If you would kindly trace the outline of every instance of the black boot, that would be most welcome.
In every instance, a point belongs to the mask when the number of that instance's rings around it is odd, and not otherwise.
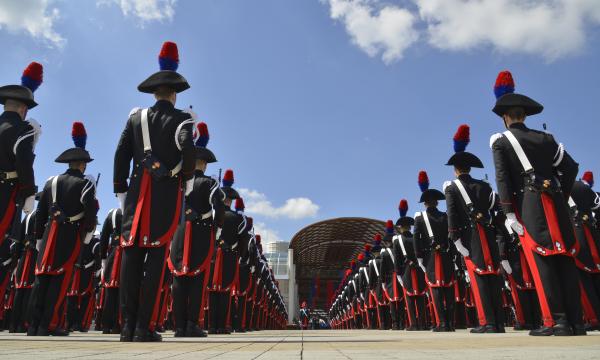
[[[174,333],[174,337],[186,337],[186,333],[185,329],[181,328],[176,328]]]
[[[162,337],[158,332],[140,328],[136,328],[134,332],[133,341],[134,342],[160,342],[162,341]]]
[[[207,337],[207,333],[196,324],[192,322],[188,322],[187,324],[186,331],[186,336],[189,337]]]
[[[587,332],[585,326],[582,324],[577,324],[573,326],[573,335],[578,336],[583,336],[587,335]]]
[[[470,330],[470,333],[474,333],[478,334],[483,333],[496,333],[497,331],[495,325],[490,324],[486,324],[488,325],[480,326],[476,327]]]
[[[553,328],[553,335],[556,336],[572,336],[573,334],[573,330],[569,325],[565,324],[556,324]]]
[[[122,328],[120,334],[120,341],[123,342],[132,342],[133,340],[133,329],[126,323],[125,323]]]
[[[543,326],[536,329],[531,330],[529,333],[530,336],[551,336],[555,333],[554,332],[552,327],[550,327]]]

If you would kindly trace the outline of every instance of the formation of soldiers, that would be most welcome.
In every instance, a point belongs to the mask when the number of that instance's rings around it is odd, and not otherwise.
[[[73,147],[60,154],[55,162],[67,164],[66,172],[48,179],[38,193],[34,176],[35,147],[41,133],[41,126],[26,115],[36,104],[33,93],[43,81],[43,67],[34,61],[24,71],[21,85],[0,86],[0,102],[5,110],[0,116],[0,325],[12,332],[25,332],[30,336],[66,336],[72,331],[88,331],[92,325],[106,334],[120,334],[120,341],[161,341],[160,331],[172,328],[176,337],[205,337],[209,333],[225,334],[265,329],[281,329],[286,325],[287,312],[274,275],[263,252],[259,234],[254,233],[252,218],[244,215],[244,203],[235,188],[233,170],[227,170],[221,180],[206,175],[207,165],[218,160],[208,147],[209,133],[206,123],[196,123],[195,113],[175,108],[177,94],[191,87],[178,70],[179,58],[176,43],[164,42],[159,57],[160,70],[138,85],[138,91],[153,95],[157,102],[149,108],[132,110],[119,142],[114,161],[114,190],[120,206],[109,211],[100,231],[96,231],[100,207],[96,197],[97,179],[86,173],[87,164],[93,160],[86,148],[87,133],[82,122],[74,122],[72,131]]]
[[[452,166],[455,178],[445,182],[443,191],[430,189],[427,173],[422,170],[418,176],[423,210],[416,213],[414,218],[407,216],[408,204],[406,200],[399,202],[400,218],[394,223],[388,219],[384,235],[377,234],[346,270],[329,313],[332,327],[338,329],[386,329],[418,331],[450,332],[471,327],[471,333],[504,333],[506,325],[518,330],[529,330],[532,336],[557,336],[586,335],[587,331],[600,330],[600,221],[600,195],[593,191],[593,172],[587,171],[577,180],[579,166],[550,133],[527,128],[525,118],[541,113],[544,107],[527,96],[516,93],[511,72],[504,71],[499,74],[494,87],[496,103],[492,111],[503,120],[506,131],[493,135],[490,140],[496,175],[497,193],[487,181],[473,178],[470,174],[472,168],[484,168],[481,159],[466,150],[470,135],[469,125],[461,125],[453,138],[455,152],[445,165]],[[446,201],[446,213],[438,209],[439,201]]]

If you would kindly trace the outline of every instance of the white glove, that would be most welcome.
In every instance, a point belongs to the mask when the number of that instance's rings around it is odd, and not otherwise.
[[[520,236],[524,235],[524,227],[518,221],[516,217],[515,213],[509,213],[507,214],[506,215],[506,225],[510,227],[515,232]]]
[[[508,261],[509,260],[503,260],[502,259],[501,264],[503,268],[507,274],[511,274],[512,273],[512,269]]]
[[[423,259],[421,258],[416,259],[418,260],[418,263],[419,267],[424,271],[422,272],[426,272],[426,269],[424,265],[423,264]]]
[[[93,236],[93,231],[86,233],[84,240],[84,244],[89,244]]]
[[[219,239],[222,231],[222,228],[221,227],[217,227],[217,229],[215,233],[215,238],[218,239]]]
[[[101,267],[102,269],[106,269],[107,264],[108,260],[109,259],[105,259],[101,260]]]
[[[460,253],[465,257],[468,257],[469,255],[469,251],[463,245],[460,238],[454,242],[455,246],[459,252]]]
[[[398,281],[403,288],[404,286],[404,284],[401,276],[398,275],[396,276]]]
[[[192,177],[192,178],[186,181],[185,188],[185,196],[187,196],[192,192],[194,184],[194,177]]]
[[[37,239],[36,242],[36,250],[39,252],[41,248],[42,243],[42,239]]]
[[[22,211],[26,214],[30,214],[33,211],[35,202],[35,195],[32,195],[27,198],[26,199],[23,205]]]
[[[124,209],[126,196],[127,193],[125,192],[123,193],[117,193],[116,195],[120,204],[120,208],[122,212],[123,213],[124,213]]]

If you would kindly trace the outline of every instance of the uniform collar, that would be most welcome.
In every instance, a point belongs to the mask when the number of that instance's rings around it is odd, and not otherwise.
[[[469,181],[473,178],[469,175],[471,174],[462,174],[458,176],[458,179],[462,181]]]
[[[523,130],[527,129],[527,127],[524,122],[516,122],[518,123],[514,123],[509,126],[510,129],[519,129]]]
[[[80,170],[76,169],[69,169],[64,173],[72,176],[83,177],[83,174]]]
[[[173,110],[174,108],[174,106],[170,101],[166,100],[158,100],[153,107],[154,108],[162,110]]]
[[[2,117],[5,118],[12,120],[16,120],[21,121],[23,120],[19,114],[19,113],[12,111],[5,111],[2,113]]]
[[[204,176],[204,172],[201,170],[196,169],[194,172],[194,175],[200,177]]]

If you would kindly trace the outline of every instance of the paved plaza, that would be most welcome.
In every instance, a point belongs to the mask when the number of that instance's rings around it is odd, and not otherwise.
[[[453,333],[366,331],[263,331],[244,334],[224,335],[215,335],[205,339],[197,340],[172,338],[172,333],[167,333],[163,343],[119,343],[117,335],[102,335],[96,332],[84,334],[75,333],[66,338],[34,338],[19,334],[0,333],[0,359],[32,359],[36,360],[55,359],[257,359],[316,359],[320,360],[341,359],[421,359],[433,358],[446,359],[477,359],[481,360],[496,359],[600,359],[600,332],[595,332],[586,337],[564,337],[536,338],[530,337],[524,332],[508,332],[504,334],[472,335],[463,330]]]

